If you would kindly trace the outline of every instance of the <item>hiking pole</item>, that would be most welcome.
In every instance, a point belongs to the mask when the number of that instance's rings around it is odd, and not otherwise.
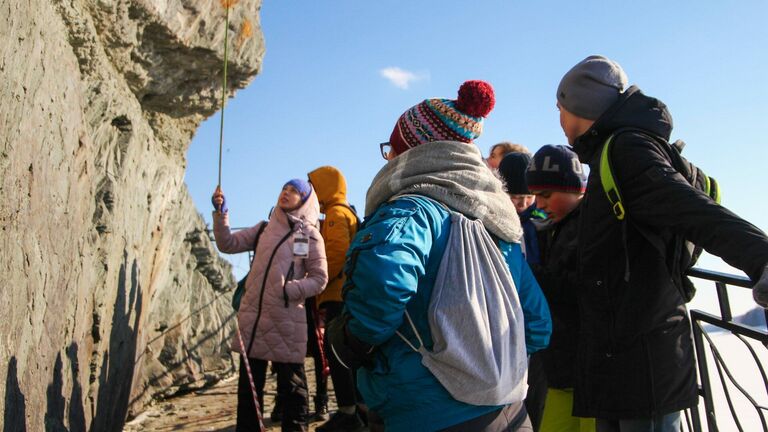
[[[317,346],[321,360],[322,375],[327,378],[330,374],[330,369],[327,356],[325,352],[324,329],[321,329],[320,322],[321,324],[321,319],[319,315],[319,308],[315,299],[312,300],[312,317],[315,324],[315,335],[317,342]]]
[[[259,425],[260,432],[264,432],[265,428],[258,398],[256,388],[251,370],[250,365],[242,337],[239,325],[237,318],[235,321],[236,325],[236,330],[240,347],[242,360],[245,365],[251,391]],[[256,335],[251,335],[252,339]]]

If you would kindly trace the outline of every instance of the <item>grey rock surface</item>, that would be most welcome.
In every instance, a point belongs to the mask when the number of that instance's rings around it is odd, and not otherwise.
[[[224,10],[218,0],[0,0],[0,257],[0,373],[5,379],[0,389],[0,422],[4,431],[117,431],[154,399],[203,386],[230,374],[235,366],[228,348],[234,322],[229,300],[235,282],[229,265],[216,254],[183,181],[186,149],[198,124],[216,111],[221,92],[224,27]],[[260,0],[241,0],[230,10],[229,94],[247,85],[260,68],[264,45],[259,23]],[[252,36],[238,37],[249,22]]]

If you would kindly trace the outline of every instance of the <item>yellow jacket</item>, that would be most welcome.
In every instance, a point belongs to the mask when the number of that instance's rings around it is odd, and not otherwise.
[[[324,291],[317,298],[317,305],[327,301],[342,301],[341,291],[345,277],[343,273],[346,253],[357,230],[357,218],[349,206],[346,195],[347,189],[345,178],[338,169],[330,166],[323,166],[309,173],[308,177],[314,188],[318,198],[321,212],[325,214],[325,218],[321,225],[321,235],[324,239],[327,259],[329,281]]]

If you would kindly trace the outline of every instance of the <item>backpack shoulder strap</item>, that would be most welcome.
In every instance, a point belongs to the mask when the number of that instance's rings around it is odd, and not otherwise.
[[[254,251],[258,245],[259,241],[260,238],[262,234],[267,226],[269,222],[267,221],[263,221],[257,232],[254,243]]]
[[[621,128],[610,135],[603,146],[601,153],[599,171],[602,186],[614,214],[621,224],[622,234],[622,240],[625,251],[627,248],[627,241],[626,212],[619,187],[613,172],[613,168],[611,160],[611,151],[616,137],[622,133],[627,132],[635,132],[643,134],[652,139],[655,143],[660,144],[655,137],[640,129],[632,128]],[[661,238],[639,224],[632,225],[653,245],[662,256],[666,256],[666,248]],[[625,262],[625,273],[624,277],[625,281],[629,281],[630,276],[629,259],[627,255]]]
[[[263,221],[260,226],[256,234],[255,241],[254,239],[253,255],[251,259],[252,262],[255,257],[255,253],[261,236],[269,222],[267,221]]]
[[[599,170],[602,187],[612,208],[614,214],[618,220],[624,220],[626,213],[620,190],[613,171],[613,166],[611,160],[611,152],[615,141],[618,136],[627,132],[633,132],[641,134],[651,139],[651,141],[658,145],[665,154],[670,163],[676,170],[680,171],[676,159],[680,159],[679,150],[673,148],[666,140],[640,128],[628,127],[624,127],[618,129],[611,134],[603,145],[601,153]],[[672,152],[677,152],[678,158],[672,156]]]
[[[613,213],[619,221],[624,220],[626,214],[622,200],[621,194],[618,185],[614,176],[613,171],[610,154],[616,134],[611,134],[603,145],[601,153],[599,170],[602,187],[611,206]]]
[[[360,219],[355,210],[352,206],[346,203],[334,203],[327,207],[330,208],[340,206],[344,207],[350,210],[354,216],[356,221],[357,226],[359,227],[361,222]]]

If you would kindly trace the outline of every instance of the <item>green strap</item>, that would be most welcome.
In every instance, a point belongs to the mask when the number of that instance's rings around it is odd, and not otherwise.
[[[707,193],[717,204],[721,204],[721,193],[719,185],[715,179],[711,177],[707,176]]]
[[[618,220],[624,220],[626,213],[622,201],[621,195],[613,174],[609,155],[610,153],[610,148],[613,141],[614,135],[611,135],[606,141],[601,152],[600,165],[600,175],[602,186],[611,205],[614,214]]]
[[[705,182],[705,192],[708,196],[713,197],[712,192],[712,188],[711,190],[712,185],[710,181],[710,177],[705,175],[704,174]]]

